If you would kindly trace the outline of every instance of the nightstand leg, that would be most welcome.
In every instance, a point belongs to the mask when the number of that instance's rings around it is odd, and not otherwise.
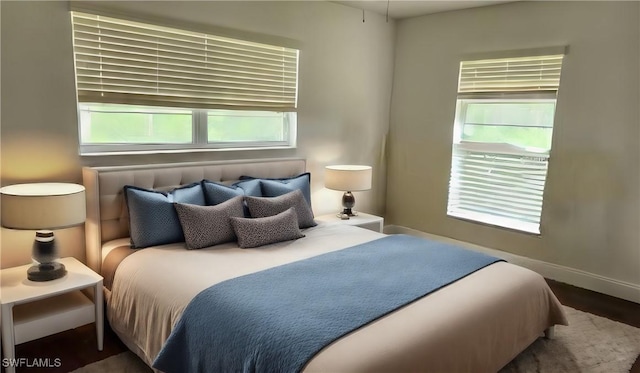
[[[103,299],[103,283],[104,282],[100,281],[96,284],[94,293],[95,311],[96,334],[97,336],[97,347],[99,351],[103,351],[104,327],[104,319],[103,312],[104,308]]]
[[[4,358],[9,360],[5,372],[8,373],[15,373],[15,367],[12,365],[15,361],[15,338],[13,320],[13,304],[2,305],[1,313],[2,331],[2,345],[4,352]]]

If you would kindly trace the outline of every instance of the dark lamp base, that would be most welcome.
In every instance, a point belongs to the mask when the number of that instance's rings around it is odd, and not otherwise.
[[[56,262],[47,263],[36,265],[29,268],[27,272],[28,278],[31,281],[41,282],[54,280],[65,276],[67,272],[63,264]]]
[[[353,216],[357,216],[359,214],[355,211],[354,211],[350,208],[345,208],[342,212],[338,213],[337,216],[338,217],[343,220],[347,220],[351,217]]]
[[[348,191],[343,194],[342,201],[342,205],[344,208],[342,212],[337,215],[340,219],[346,220],[353,216],[357,216],[357,213],[351,209],[355,206],[355,198],[351,192],[352,191]]]

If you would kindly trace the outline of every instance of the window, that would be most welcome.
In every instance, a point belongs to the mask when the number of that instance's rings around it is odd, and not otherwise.
[[[543,203],[543,196],[552,141],[557,92],[559,84],[563,54],[541,56],[465,61],[461,62],[454,129],[451,176],[450,181],[447,212],[449,216],[500,226],[536,234],[540,234],[540,219]]]
[[[223,148],[295,147],[297,95],[298,50],[294,49],[90,14],[73,11],[72,16],[76,82],[79,111],[80,148],[82,153],[104,152]]]

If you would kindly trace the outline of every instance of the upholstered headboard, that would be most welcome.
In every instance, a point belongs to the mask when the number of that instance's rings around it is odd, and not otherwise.
[[[305,172],[306,164],[304,159],[287,159],[246,160],[215,162],[182,163],[170,164],[83,168],[83,182],[86,189],[87,203],[87,216],[85,227],[87,264],[99,273],[102,259],[101,252],[102,244],[108,241],[129,236],[128,217],[123,192],[124,185],[131,185],[149,189],[157,189],[164,190],[206,179],[225,183],[237,180],[243,175],[266,178],[290,177]]]

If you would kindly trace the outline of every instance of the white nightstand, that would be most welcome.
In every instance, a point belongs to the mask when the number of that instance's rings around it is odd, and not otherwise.
[[[4,358],[15,359],[15,345],[91,323],[95,321],[96,325],[97,343],[98,350],[103,351],[103,278],[74,258],[69,256],[58,261],[65,265],[67,272],[66,276],[55,280],[43,282],[34,282],[27,279],[27,273],[28,265],[0,270],[0,291],[2,342]],[[94,287],[94,298],[93,302],[79,290]],[[15,367],[8,367],[5,372],[10,373],[15,372]]]
[[[337,214],[329,214],[315,217],[315,221],[319,223],[340,224],[344,224],[356,226],[364,228],[382,233],[384,225],[384,219],[385,218],[369,214],[363,213],[358,212],[359,215],[351,217],[347,220],[343,220],[337,217]]]

